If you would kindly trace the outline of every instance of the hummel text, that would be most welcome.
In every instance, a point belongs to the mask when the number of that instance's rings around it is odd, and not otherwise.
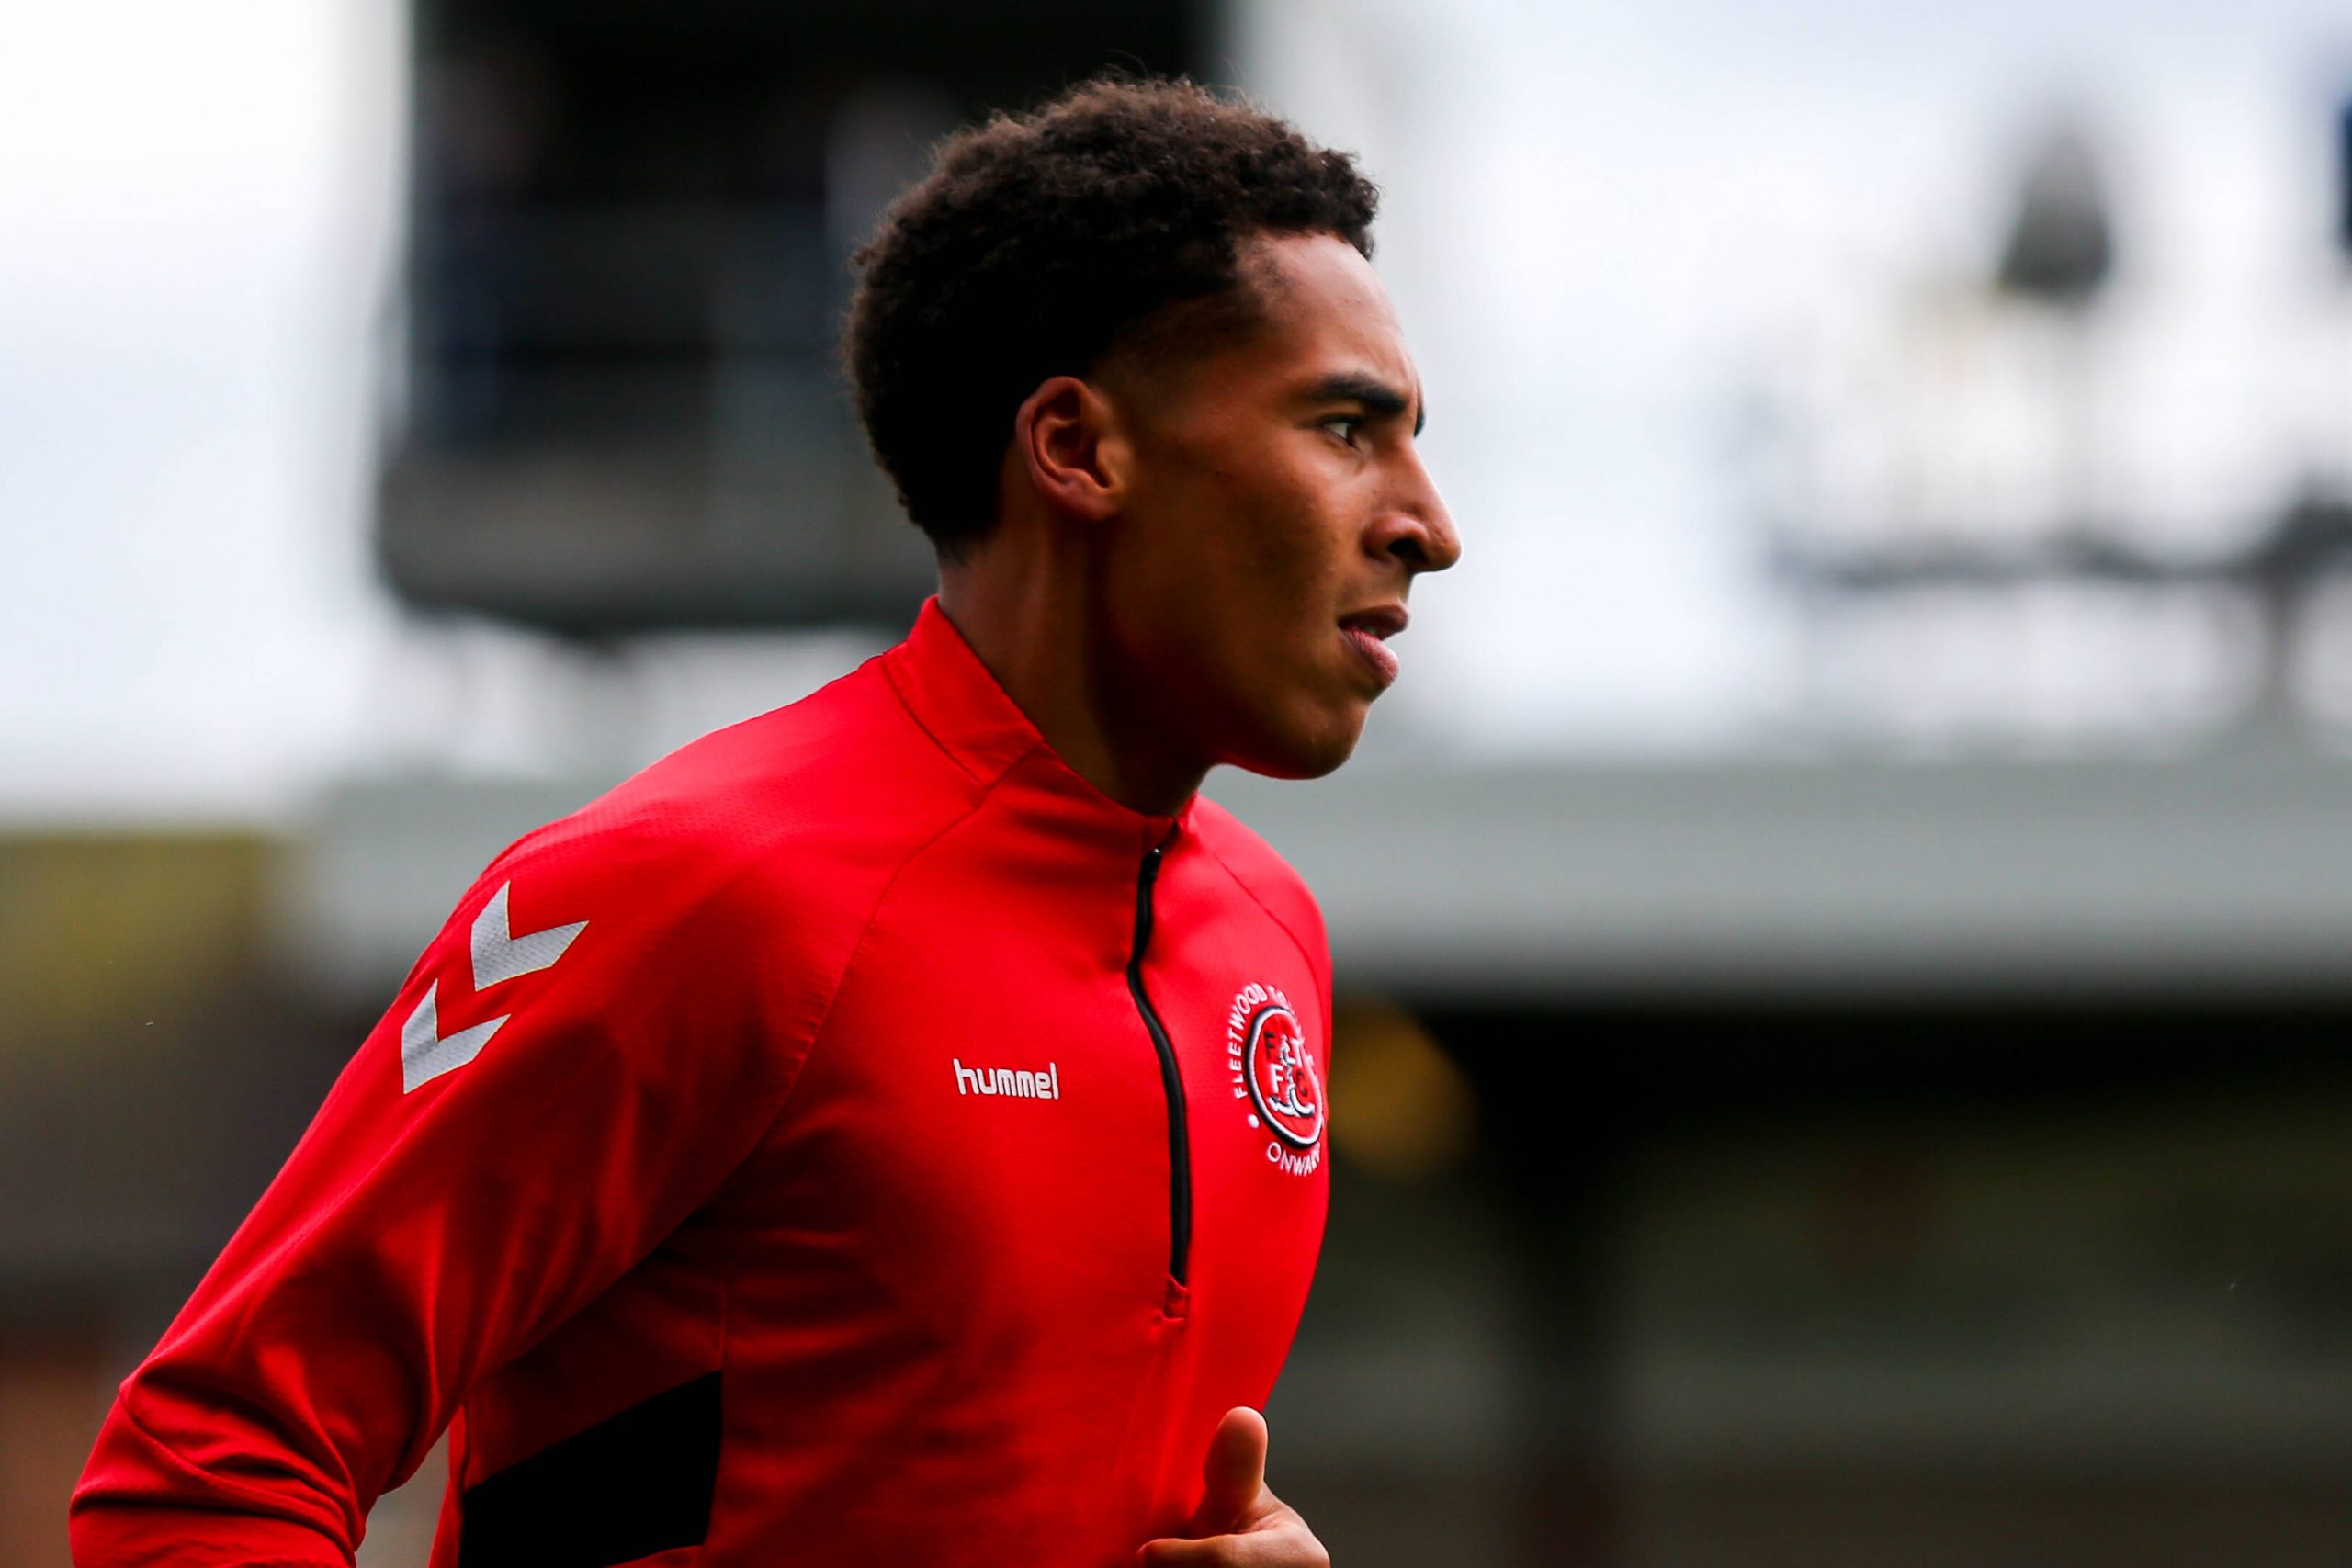
[[[965,1067],[959,1060],[951,1058],[960,1094],[999,1095],[1023,1098],[1057,1100],[1061,1098],[1057,1064],[1051,1063],[1042,1071]]]

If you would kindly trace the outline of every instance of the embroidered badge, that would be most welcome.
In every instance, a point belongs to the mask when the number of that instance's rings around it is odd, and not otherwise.
[[[1291,1174],[1308,1175],[1319,1168],[1325,1118],[1324,1092],[1318,1070],[1302,1021],[1283,993],[1272,986],[1251,983],[1238,993],[1227,1019],[1228,1066],[1235,1098],[1250,1104],[1249,1125],[1271,1134],[1265,1153],[1268,1162]]]

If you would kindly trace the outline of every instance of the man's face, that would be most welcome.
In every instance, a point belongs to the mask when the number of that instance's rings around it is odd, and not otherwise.
[[[1413,576],[1452,566],[1460,550],[1452,522],[1415,448],[1421,388],[1385,293],[1365,259],[1336,236],[1264,237],[1244,244],[1244,275],[1260,295],[1262,322],[1237,340],[1162,369],[1112,381],[1134,441],[1134,473],[1106,558],[1108,626],[1142,715],[1164,730],[1158,743],[1206,761],[1280,777],[1318,777],[1341,764],[1354,749],[1371,704],[1396,676],[1397,665],[1383,640],[1401,630]]]

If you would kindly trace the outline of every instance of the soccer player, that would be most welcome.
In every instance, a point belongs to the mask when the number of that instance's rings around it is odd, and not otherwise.
[[[1265,1487],[1262,1404],[1289,1348],[1323,1231],[1329,971],[1320,915],[1288,865],[1197,789],[1215,764],[1307,778],[1342,763],[1396,664],[1411,580],[1456,559],[1454,529],[1415,450],[1421,388],[1368,255],[1376,193],[1351,163],[1268,115],[1181,84],[1113,83],[955,136],[863,251],[845,358],[875,452],[940,556],[939,590],[902,644],[802,702],[707,736],[502,853],[458,904],[277,1179],[149,1359],[125,1382],[74,1499],[73,1545],[82,1568],[347,1563],[372,1503],[452,1434],[435,1568],[741,1568],[781,1564],[1319,1564],[1323,1549]]]

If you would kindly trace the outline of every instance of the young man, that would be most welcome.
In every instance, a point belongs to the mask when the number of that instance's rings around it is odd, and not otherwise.
[[[1456,558],[1453,528],[1414,450],[1421,391],[1367,255],[1375,194],[1351,164],[1263,114],[1181,85],[1101,85],[955,138],[863,254],[846,358],[876,452],[941,555],[940,590],[902,645],[801,703],[707,737],[503,853],[458,904],[287,1165],[153,1354],[125,1383],[74,1501],[74,1555],[83,1566],[345,1563],[371,1504],[453,1432],[435,1568],[837,1564],[1321,1563],[1314,1536],[1264,1489],[1262,1404],[1289,1348],[1322,1234],[1329,968],[1318,911],[1294,872],[1196,789],[1216,763],[1300,778],[1338,767],[1389,682],[1411,579]]]

